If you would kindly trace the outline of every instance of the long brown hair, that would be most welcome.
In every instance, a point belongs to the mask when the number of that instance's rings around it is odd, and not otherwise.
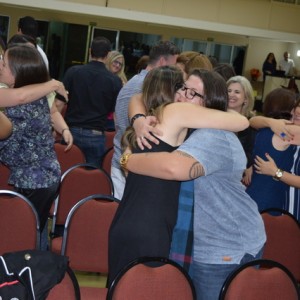
[[[156,117],[160,122],[162,112],[164,107],[169,104],[174,102],[174,98],[177,91],[183,83],[183,75],[180,69],[174,66],[164,66],[155,68],[148,72],[144,80],[142,88],[142,96],[145,106],[147,115],[152,115]],[[127,146],[132,147],[136,148],[136,137],[134,129],[132,127],[128,127],[122,138],[122,146],[124,150]]]

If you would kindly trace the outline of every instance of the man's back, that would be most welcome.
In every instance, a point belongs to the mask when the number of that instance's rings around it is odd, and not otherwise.
[[[66,88],[69,92],[69,102],[65,118],[68,125],[87,129],[104,130],[107,115],[110,111],[114,111],[115,102],[119,91],[122,85],[121,80],[106,69],[104,63],[96,61],[92,61],[83,66],[75,66],[70,68],[65,75],[64,82]]]
[[[121,139],[126,129],[129,125],[128,111],[128,107],[131,97],[136,94],[141,92],[144,79],[148,71],[143,70],[138,74],[136,75],[128,81],[126,85],[122,88],[118,96],[115,109],[115,115],[116,121],[115,125],[116,129],[116,134],[114,140],[114,154],[113,158],[112,163],[116,168],[119,168],[119,160],[122,154],[121,147]]]
[[[66,73],[63,81],[67,90],[69,91],[69,100],[66,111],[65,118],[70,130],[74,139],[74,144],[80,148],[84,154],[87,163],[92,164],[97,167],[101,166],[103,155],[105,151],[106,138],[105,135],[105,124],[109,113],[113,111],[116,102],[117,96],[122,86],[121,80],[118,76],[114,75],[107,70],[105,65],[108,55],[111,50],[111,43],[106,37],[95,37],[91,43],[90,52],[91,61],[83,66],[75,66],[69,69]]]

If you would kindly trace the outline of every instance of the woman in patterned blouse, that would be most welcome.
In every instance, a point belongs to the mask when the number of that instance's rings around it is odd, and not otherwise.
[[[9,183],[13,185],[16,191],[26,196],[33,204],[37,210],[40,219],[41,231],[46,223],[51,205],[56,196],[58,190],[60,179],[60,169],[54,149],[54,140],[52,136],[50,114],[46,96],[33,102],[5,109],[5,114],[11,121],[13,125],[13,130],[11,135],[6,139],[0,141],[0,160],[10,168],[11,172]],[[5,84],[10,88],[18,88],[26,85],[42,83],[49,81],[49,75],[45,65],[41,57],[35,48],[25,45],[14,45],[6,50],[3,59],[0,63],[0,82]]]

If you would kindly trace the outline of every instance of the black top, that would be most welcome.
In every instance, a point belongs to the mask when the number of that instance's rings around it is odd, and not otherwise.
[[[270,63],[269,61],[265,61],[263,64],[263,69],[262,67],[264,76],[264,79],[266,75],[274,75],[276,71],[276,63]]]
[[[129,173],[127,178],[123,197],[121,201],[111,226],[109,236],[109,280],[112,281],[119,271],[134,259],[143,256],[160,256],[169,257],[172,234],[177,218],[178,204],[180,185],[180,181],[165,180]],[[152,149],[145,148],[144,152],[171,152],[176,149],[161,140],[159,146],[152,143]],[[142,152],[138,150],[135,152]]]
[[[249,127],[244,130],[237,133],[239,139],[242,145],[246,155],[247,159],[247,168],[248,168],[254,164],[253,150],[255,142],[256,133],[257,131],[253,128],[249,126]]]
[[[122,86],[122,83],[119,77],[111,73],[102,62],[95,61],[91,61],[85,65],[75,66],[68,69],[64,77],[63,83],[69,92],[69,100],[66,111],[65,120],[70,127],[78,127],[87,129],[104,130],[108,112],[114,111],[117,96]]]

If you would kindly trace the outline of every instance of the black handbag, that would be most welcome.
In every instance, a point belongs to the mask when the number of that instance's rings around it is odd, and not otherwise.
[[[0,296],[2,300],[20,299],[24,299],[29,300],[34,299],[34,294],[32,288],[31,290],[32,284],[32,279],[31,272],[30,268],[26,267],[21,269],[19,273],[10,272],[4,259],[1,255],[0,257]],[[29,281],[26,284],[25,281]]]
[[[0,257],[2,262],[6,267],[5,272],[0,272],[6,279],[0,282],[0,286],[1,287],[1,282],[7,282],[8,278],[12,282],[19,282],[19,284],[15,284],[24,292],[23,297],[17,298],[19,297],[15,296],[16,299],[29,300],[41,300],[46,299],[49,292],[52,287],[61,282],[68,267],[68,257],[59,255],[49,251],[31,250],[27,250],[23,251],[13,252],[7,253]],[[0,296],[1,296],[3,300],[14,298],[3,298],[2,293],[0,288]],[[5,284],[15,289],[12,284]]]

